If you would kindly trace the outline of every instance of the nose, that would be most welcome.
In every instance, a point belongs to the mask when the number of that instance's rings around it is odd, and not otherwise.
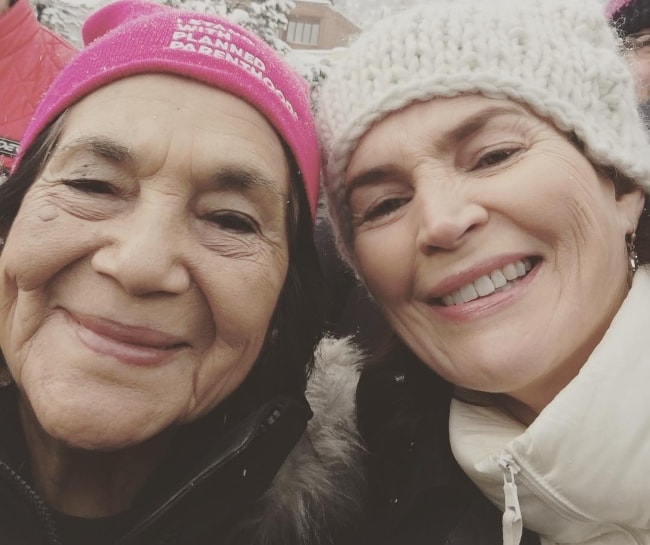
[[[417,248],[423,253],[428,254],[441,250],[453,250],[461,246],[466,239],[469,233],[487,222],[488,214],[486,208],[470,196],[469,192],[453,185],[446,188],[444,183],[440,184],[435,183],[418,184],[425,187],[416,192],[416,209],[418,213],[417,240]]]
[[[108,242],[95,252],[91,262],[93,269],[98,273],[112,277],[131,295],[145,295],[155,293],[180,294],[188,290],[191,284],[191,274],[186,264],[183,252],[185,243],[175,220],[158,207],[144,205],[134,209],[127,216],[113,219],[110,225],[106,226]]]

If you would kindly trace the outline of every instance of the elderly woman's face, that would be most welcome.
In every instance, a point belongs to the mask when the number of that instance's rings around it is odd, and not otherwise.
[[[617,197],[612,182],[599,175],[585,157],[554,128],[512,101],[465,96],[416,104],[379,122],[359,143],[345,176],[354,225],[353,249],[358,271],[399,335],[430,366],[455,384],[478,390],[508,393],[529,403],[542,405],[570,380],[602,334],[626,293],[627,277],[625,234],[633,231],[644,202],[639,191]]]
[[[88,448],[115,448],[140,442],[175,423],[187,422],[211,409],[241,384],[258,356],[288,270],[288,246],[285,220],[289,186],[289,170],[282,145],[271,126],[255,109],[236,97],[192,81],[165,75],[145,75],[116,82],[88,96],[70,110],[61,137],[45,169],[27,193],[0,256],[1,288],[0,344],[12,374],[46,432],[73,445]]]

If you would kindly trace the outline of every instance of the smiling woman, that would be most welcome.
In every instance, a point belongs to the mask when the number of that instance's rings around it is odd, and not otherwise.
[[[524,527],[540,535],[543,543],[650,544],[650,496],[645,475],[650,474],[650,443],[644,430],[650,422],[650,404],[644,387],[650,379],[647,342],[650,296],[648,214],[644,207],[650,184],[650,143],[636,107],[633,81],[617,39],[597,1],[445,0],[388,18],[360,36],[330,75],[320,93],[319,124],[324,151],[329,209],[341,254],[362,280],[396,334],[394,343],[364,370],[358,392],[360,425],[371,450],[370,487],[374,495],[369,533],[373,542],[398,545],[499,542],[509,545],[536,539]],[[502,512],[503,526],[495,536],[494,515],[477,497],[479,490]],[[459,467],[473,485],[455,471]]]
[[[146,440],[175,423],[184,423],[208,412],[238,387],[258,357],[287,272],[286,202],[289,194],[289,171],[280,140],[261,114],[241,99],[217,89],[173,75],[145,74],[119,80],[103,87],[79,101],[68,113],[56,146],[42,172],[27,191],[2,253],[4,293],[15,292],[15,300],[6,302],[2,330],[11,343],[2,353],[49,435],[81,448],[114,448]],[[214,180],[215,173],[231,164],[266,173],[272,185],[246,189]],[[60,344],[62,353],[52,358],[52,349]],[[69,418],[82,409],[87,418]],[[135,130],[127,121],[138,117]],[[141,296],[148,296],[148,305],[140,303]],[[115,433],[104,433],[109,423]],[[165,396],[165,404],[155,402]]]
[[[318,152],[305,82],[262,42],[227,21],[133,0],[122,0],[99,10],[83,26],[87,48],[64,70],[43,99],[28,130],[11,176],[0,188],[0,222],[4,243],[0,257],[0,344],[9,382],[0,391],[3,437],[0,453],[0,525],[6,542],[38,544],[304,544],[347,539],[354,526],[358,491],[358,448],[352,408],[357,354],[343,342],[327,341],[313,354],[322,327],[319,271],[312,233],[319,178]],[[217,27],[273,81],[272,88],[229,59],[174,46],[187,20],[208,32]]]

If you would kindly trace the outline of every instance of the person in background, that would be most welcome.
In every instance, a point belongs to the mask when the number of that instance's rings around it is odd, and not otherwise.
[[[360,515],[362,490],[361,451],[356,431],[354,405],[358,352],[344,341],[326,340],[317,345],[323,325],[321,275],[312,235],[319,183],[319,154],[306,82],[262,41],[226,19],[177,10],[147,1],[121,0],[99,9],[83,25],[84,49],[65,67],[47,91],[25,133],[12,173],[0,189],[0,342],[3,380],[0,389],[0,526],[3,543],[39,545],[270,545],[351,544]]]
[[[19,141],[28,123],[39,100],[48,86],[63,66],[76,52],[72,46],[38,22],[29,0],[0,0],[0,180],[5,178],[11,168],[13,160],[18,150]]]
[[[443,0],[386,18],[362,34],[331,71],[320,92],[317,116],[325,162],[325,185],[340,252],[372,294],[397,336],[395,347],[363,370],[358,392],[359,427],[370,448],[369,488],[375,501],[369,525],[375,544],[488,543],[519,544],[524,528],[538,534],[543,544],[650,545],[650,395],[650,354],[646,346],[650,322],[650,216],[645,205],[650,183],[650,141],[638,111],[633,78],[598,0]],[[487,508],[479,518],[475,499],[455,473],[457,466],[502,514],[501,536],[479,532],[497,518]]]
[[[646,125],[650,127],[650,0],[609,0],[606,6],[606,15],[617,30],[622,39],[627,58],[635,78],[636,91],[640,109]]]

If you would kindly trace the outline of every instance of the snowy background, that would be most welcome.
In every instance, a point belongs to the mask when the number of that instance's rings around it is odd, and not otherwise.
[[[110,2],[110,0],[32,0],[33,5],[38,6],[41,13],[41,19],[43,23],[60,33],[70,41],[78,46],[81,41],[79,29],[84,18],[92,11]],[[361,28],[384,16],[391,11],[421,2],[423,0],[316,0],[329,3]],[[218,13],[224,15],[233,15],[236,20],[245,10],[230,9],[228,5],[236,3],[231,0],[156,0],[160,3],[177,6],[183,6],[192,10],[204,13]],[[281,14],[286,14],[292,4],[291,0],[254,0],[251,7],[260,6],[259,13],[250,15],[266,16],[268,24],[273,27],[273,18],[269,16],[274,10]]]
[[[110,0],[32,0],[33,4],[39,8],[43,22],[77,45],[81,42],[79,29],[84,18],[92,11],[110,2]],[[392,12],[424,1],[429,3],[437,0],[315,0],[329,3],[362,29],[377,20]],[[291,0],[253,0],[251,9],[257,9],[257,13],[248,13],[263,26],[267,23],[271,31],[277,30],[277,23],[283,24],[282,17],[290,10]],[[247,18],[245,10],[230,9],[229,5],[235,4],[236,0],[155,0],[164,4],[180,6],[203,13],[216,13],[232,16],[241,23],[242,12]],[[280,13],[280,19],[274,22],[273,11]],[[599,0],[603,3],[607,0]]]
[[[338,52],[292,50],[278,37],[280,31],[286,28],[288,14],[294,6],[292,0],[253,0],[244,8],[238,6],[242,3],[237,0],[153,0],[160,3],[192,10],[201,13],[208,13],[222,15],[254,32],[281,53],[286,55],[289,62],[315,86],[326,76],[330,58]],[[40,21],[78,47],[81,46],[81,26],[83,21],[91,12],[113,0],[30,0],[38,12]],[[431,3],[439,0],[311,0],[319,2],[328,3],[362,29],[393,12],[421,2]],[[607,0],[595,0],[603,3]]]
[[[321,52],[316,55],[293,50],[277,36],[285,29],[288,23],[287,16],[295,6],[292,0],[253,0],[244,7],[240,7],[241,2],[237,0],[153,0],[159,3],[191,10],[200,13],[216,14],[225,17],[257,34],[279,52],[287,56],[288,61],[311,82],[314,86],[326,76],[328,63],[328,54]],[[78,47],[82,46],[81,31],[82,23],[89,14],[112,0],[31,0],[38,13],[39,21]],[[358,8],[359,0],[354,1],[348,0],[349,4]],[[373,10],[379,18],[383,10]],[[349,18],[360,16],[357,8],[357,15],[350,14]],[[315,0],[329,3],[331,0]]]

